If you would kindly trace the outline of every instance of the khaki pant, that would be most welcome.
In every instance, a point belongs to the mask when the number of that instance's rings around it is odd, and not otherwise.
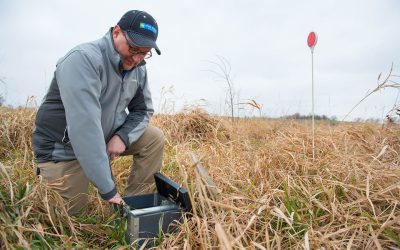
[[[148,193],[154,190],[154,179],[153,174],[157,172],[161,169],[162,163],[164,143],[164,136],[161,130],[155,127],[149,125],[144,132],[142,136],[125,151],[122,155],[133,155],[133,162],[125,191],[125,196]],[[87,205],[88,199],[87,197],[89,182],[77,159],[72,161],[62,162],[53,163],[55,162],[38,163],[38,167],[43,180],[47,182],[49,187],[56,191],[63,197],[66,202],[69,213],[74,213],[79,211]]]

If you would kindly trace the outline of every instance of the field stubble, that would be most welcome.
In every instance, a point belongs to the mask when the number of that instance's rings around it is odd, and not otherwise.
[[[300,249],[386,249],[400,247],[400,155],[400,129],[397,125],[385,126],[368,123],[316,123],[316,159],[312,160],[311,132],[309,123],[289,120],[241,119],[232,124],[228,119],[212,116],[199,110],[193,110],[171,115],[156,115],[151,122],[163,130],[167,138],[163,173],[189,189],[194,207],[193,215],[180,226],[181,230],[175,234],[160,236],[159,248],[193,249],[201,248]],[[90,190],[90,207],[81,216],[69,217],[64,208],[62,199],[37,179],[31,146],[31,139],[35,110],[0,108],[0,248],[106,248],[119,249],[128,248],[123,239],[123,228],[116,228],[109,223],[117,216],[111,212],[107,203],[100,200],[94,189]],[[111,163],[117,183],[121,190],[128,175],[131,162],[130,157],[122,157]],[[198,158],[216,184],[216,188],[210,188],[196,170],[194,155]]]

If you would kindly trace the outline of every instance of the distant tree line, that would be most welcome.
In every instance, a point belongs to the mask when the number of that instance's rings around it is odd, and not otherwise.
[[[294,114],[280,117],[280,119],[284,119],[301,120],[310,120],[312,119],[312,115],[311,114],[307,115],[302,115],[298,113],[296,113]],[[338,121],[337,117],[335,116],[329,117],[325,115],[315,115],[314,118],[315,120],[326,121],[333,123],[337,123]],[[375,118],[366,118],[368,119],[362,118],[356,118],[352,121],[357,122],[361,122],[376,123],[380,123],[383,121],[382,120]]]
[[[302,115],[299,113],[293,113],[295,114],[279,117],[282,119],[286,119],[303,120],[307,120],[312,119],[312,115],[311,114],[307,115]],[[316,120],[320,120],[336,122],[337,120],[337,116],[336,118],[335,116],[329,117],[325,115],[315,115],[314,118]]]

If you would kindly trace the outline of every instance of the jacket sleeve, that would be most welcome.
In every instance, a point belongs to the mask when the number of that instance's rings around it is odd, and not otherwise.
[[[80,51],[73,51],[58,63],[56,71],[56,77],[60,91],[61,98],[64,106],[67,124],[68,134],[75,154],[88,179],[97,187],[102,198],[107,200],[113,197],[117,193],[109,163],[104,136],[101,124],[101,108],[99,99],[102,87],[98,71],[86,54]]]
[[[147,72],[145,66],[143,66],[136,70],[142,70],[143,77],[140,77],[141,81],[135,95],[130,102],[128,106],[129,113],[124,123],[118,130],[116,133],[124,142],[127,148],[133,143],[141,136],[148,125],[151,116],[153,115],[154,111],[152,103],[151,94],[148,85]]]

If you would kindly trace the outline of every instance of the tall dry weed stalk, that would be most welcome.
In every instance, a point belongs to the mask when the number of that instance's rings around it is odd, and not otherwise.
[[[384,89],[391,88],[398,89],[400,92],[400,84],[392,79],[400,76],[398,76],[393,74],[393,64],[392,62],[388,75],[380,82],[381,77],[382,73],[379,74],[377,80],[377,87],[373,89],[368,91],[364,97],[355,105],[352,108],[345,116],[343,119],[343,121],[366,99],[373,94],[379,91]],[[400,108],[397,104],[397,99],[392,110],[389,111],[386,117],[386,118],[390,118],[392,116],[390,116],[393,110],[398,111],[396,110],[400,110]]]
[[[234,119],[234,116],[235,99],[237,96],[237,92],[234,85],[232,74],[232,70],[231,65],[227,59],[221,56],[215,56],[217,57],[217,61],[207,61],[211,64],[217,69],[213,70],[215,69],[207,70],[212,73],[216,76],[216,80],[224,82],[227,86],[226,87],[226,104],[228,108],[230,111],[230,116],[233,123]]]

